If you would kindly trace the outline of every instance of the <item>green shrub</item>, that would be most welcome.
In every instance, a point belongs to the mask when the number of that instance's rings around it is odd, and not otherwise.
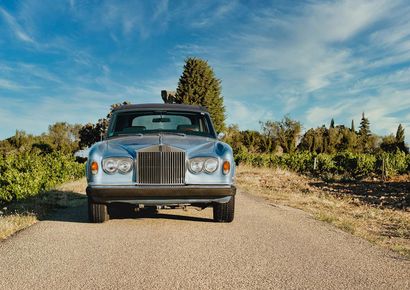
[[[70,180],[79,178],[84,175],[84,164],[76,163],[73,157],[57,153],[42,155],[25,152],[17,154],[11,154],[0,159],[0,200],[7,201],[23,199],[40,193],[51,188],[60,183]]]
[[[353,178],[363,178],[375,174],[381,174],[383,161],[384,160],[385,167],[389,176],[397,174],[402,174],[410,171],[410,155],[400,151],[393,153],[382,153],[378,155],[370,154],[346,152],[340,152],[336,154],[331,154],[321,153],[317,155],[309,152],[300,152],[289,154],[284,154],[280,155],[259,153],[248,153],[245,149],[238,153],[235,157],[236,162],[240,164],[246,164],[258,167],[278,167],[306,174],[311,173],[321,176],[325,176],[337,174]],[[316,170],[314,167],[315,157],[316,159]]]
[[[353,160],[354,160],[354,167],[350,169],[353,176],[353,177],[360,178],[367,176],[376,171],[376,158],[374,155],[368,154],[357,154]]]
[[[332,174],[336,172],[337,171],[337,167],[334,160],[332,155],[328,154],[321,153],[316,156],[317,160],[316,168],[316,172],[320,174],[326,174],[330,173]]]
[[[380,174],[384,164],[385,175],[392,176],[398,174],[402,174],[410,171],[410,155],[398,150],[394,153],[390,153],[384,152],[377,156],[377,167]]]
[[[309,172],[313,170],[313,165],[314,159],[312,154],[308,152],[302,152],[298,153],[284,154],[280,157],[280,167],[284,167],[290,170],[303,173],[304,172]]]

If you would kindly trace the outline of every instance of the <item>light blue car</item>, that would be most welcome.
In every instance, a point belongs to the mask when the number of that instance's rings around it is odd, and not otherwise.
[[[208,112],[204,107],[176,104],[144,104],[140,105],[125,105],[114,109],[105,140],[94,144],[90,149],[87,164],[87,186],[89,218],[91,222],[103,222],[109,219],[108,205],[114,203],[128,203],[139,207],[170,208],[190,206],[205,208],[209,206],[213,207],[214,220],[220,222],[229,222],[233,221],[236,189],[234,183],[235,164],[231,147],[227,144],[220,141],[223,134],[216,134]]]

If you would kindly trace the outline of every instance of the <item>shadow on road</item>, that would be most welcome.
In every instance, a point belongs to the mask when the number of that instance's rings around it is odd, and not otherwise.
[[[188,221],[213,222],[213,219],[191,216],[184,215],[180,215],[174,214],[176,210],[172,210],[172,213],[166,213],[167,210],[162,210],[159,212],[154,208],[146,208],[140,209],[136,211],[135,206],[128,204],[124,204],[119,203],[115,204],[111,204],[108,209],[109,211],[110,219],[121,219],[138,218],[161,219],[181,220]],[[177,210],[183,213],[182,208]]]
[[[338,197],[349,196],[356,198],[361,202],[372,205],[396,209],[407,209],[410,205],[410,182],[393,182],[371,181],[347,181],[345,182],[316,182],[308,183],[312,186],[320,188],[320,189]]]
[[[72,192],[57,192],[53,192],[55,199],[52,204],[54,206],[49,206],[48,214],[41,216],[40,220],[71,222],[88,223],[87,197],[83,194]],[[163,219],[187,221],[208,222],[213,222],[213,220],[209,218],[205,218],[201,217],[184,215],[182,208],[177,211],[181,211],[181,215],[175,213],[176,210],[172,210],[172,213],[166,213],[167,210],[162,210],[159,212],[153,208],[146,208],[135,211],[135,206],[128,204],[117,203],[109,205],[108,210],[111,220],[120,219]]]

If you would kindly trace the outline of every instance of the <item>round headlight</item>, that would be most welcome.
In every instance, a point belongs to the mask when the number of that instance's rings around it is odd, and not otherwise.
[[[189,165],[190,171],[194,173],[198,173],[202,171],[204,166],[204,160],[199,158],[195,158],[190,160]]]
[[[209,173],[212,173],[216,171],[218,167],[218,160],[215,158],[210,158],[205,161],[204,166],[205,171]]]
[[[118,160],[112,159],[107,159],[103,160],[103,169],[106,173],[111,174],[115,173],[117,171],[118,167]]]
[[[131,170],[132,166],[132,161],[129,159],[123,159],[118,162],[118,170],[119,172],[124,174],[129,172]]]

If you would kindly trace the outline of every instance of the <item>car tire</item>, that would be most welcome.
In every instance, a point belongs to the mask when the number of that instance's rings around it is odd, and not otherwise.
[[[88,209],[89,221],[93,223],[102,223],[109,220],[108,209],[106,204],[102,204],[94,203],[89,197],[88,202]]]
[[[215,203],[213,206],[213,215],[214,221],[219,222],[232,222],[234,218],[235,198],[235,196],[232,196],[229,202],[225,203]]]

